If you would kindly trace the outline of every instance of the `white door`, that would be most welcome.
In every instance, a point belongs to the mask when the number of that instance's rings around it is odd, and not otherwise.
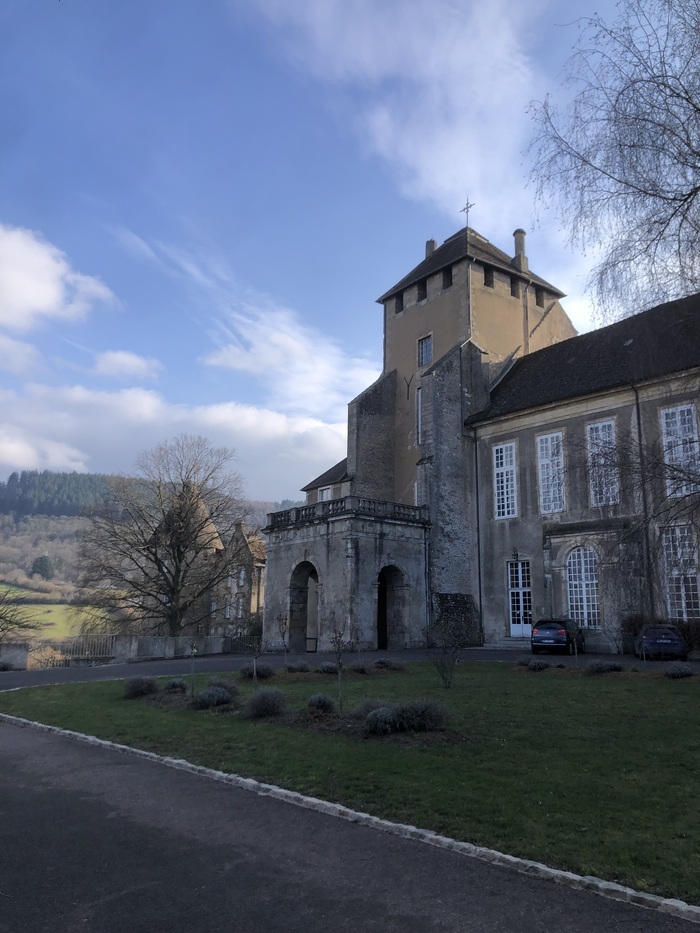
[[[509,600],[510,620],[510,637],[530,637],[532,625],[532,601],[530,567],[529,561],[509,561],[508,566]]]

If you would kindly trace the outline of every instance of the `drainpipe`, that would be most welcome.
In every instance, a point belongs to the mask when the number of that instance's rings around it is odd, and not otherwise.
[[[651,553],[648,502],[646,480],[646,472],[639,393],[635,385],[631,383],[631,388],[635,396],[635,409],[637,426],[640,470],[643,511],[644,533],[644,560],[649,598],[650,618],[655,618],[655,594],[651,564]]]

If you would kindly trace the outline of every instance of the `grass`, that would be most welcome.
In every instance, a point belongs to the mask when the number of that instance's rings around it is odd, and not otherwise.
[[[33,620],[44,626],[34,636],[41,640],[66,639],[79,634],[80,624],[72,607],[65,604],[37,603],[27,601],[25,605]]]
[[[375,814],[583,874],[591,874],[658,894],[700,902],[700,720],[693,711],[700,707],[700,678],[672,681],[657,673],[617,673],[591,679],[572,669],[530,673],[522,668],[481,662],[461,665],[451,691],[441,689],[435,670],[428,664],[412,664],[409,674],[345,675],[345,705],[348,710],[369,695],[392,701],[433,695],[450,709],[450,733],[439,740],[360,739],[329,731],[317,731],[271,721],[255,722],[228,714],[163,709],[147,701],[122,700],[123,683],[114,682],[35,688],[0,695],[1,710],[270,782]],[[302,711],[313,693],[333,689],[329,678],[316,674],[277,675],[272,682],[285,691],[289,708]],[[243,683],[242,704],[253,688]]]

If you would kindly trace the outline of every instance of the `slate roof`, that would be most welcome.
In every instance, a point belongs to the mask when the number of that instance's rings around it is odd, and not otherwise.
[[[561,342],[518,359],[492,390],[490,404],[483,410],[467,419],[467,423],[474,424],[509,414],[598,393],[700,367],[700,294],[660,305],[611,325]]]
[[[334,485],[348,479],[347,468],[347,458],[345,458],[302,488],[301,491],[305,492],[326,486]]]
[[[467,258],[467,241],[466,232],[463,228],[448,239],[401,280],[378,299],[378,303],[382,303],[392,296],[421,280],[443,269]],[[512,258],[469,227],[469,258],[504,271],[509,274],[542,286],[554,295],[561,297],[565,294],[543,279],[531,272],[524,273],[517,269]]]
[[[266,560],[266,546],[265,541],[258,532],[246,532],[245,535],[247,543],[253,558],[261,562]]]

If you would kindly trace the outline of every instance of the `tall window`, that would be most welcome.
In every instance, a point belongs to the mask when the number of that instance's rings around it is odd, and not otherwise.
[[[444,290],[452,286],[453,282],[453,278],[452,267],[448,266],[442,270],[442,286]]]
[[[537,437],[537,447],[540,511],[543,514],[565,511],[565,489],[562,433],[558,432]]]
[[[524,636],[531,632],[523,627],[532,625],[532,599],[530,561],[509,561],[508,566],[509,599],[511,636]]]
[[[691,525],[679,525],[664,529],[662,540],[667,589],[667,601],[670,618],[675,621],[687,621],[700,619],[700,596],[699,587],[697,541],[694,530]]]
[[[511,442],[493,447],[493,474],[495,513],[495,518],[508,518],[517,516],[517,492],[515,443]]]
[[[698,478],[700,474],[700,446],[694,406],[689,404],[661,410],[664,459],[667,469],[666,484],[668,496],[678,497],[690,494],[700,489]]]
[[[615,504],[619,503],[619,483],[615,431],[615,423],[611,421],[603,421],[587,425],[589,488],[591,506],[602,506]]]
[[[418,340],[418,366],[420,367],[428,365],[432,359],[432,335],[428,335]]]
[[[423,441],[422,434],[422,389],[418,387],[415,394],[416,404],[416,441],[418,445],[421,445]]]
[[[416,301],[419,302],[427,299],[427,279],[423,279],[418,281],[416,288]]]
[[[596,553],[591,548],[577,547],[570,554],[567,560],[567,580],[569,615],[572,620],[585,627],[600,627],[600,617],[598,595],[598,562]]]

